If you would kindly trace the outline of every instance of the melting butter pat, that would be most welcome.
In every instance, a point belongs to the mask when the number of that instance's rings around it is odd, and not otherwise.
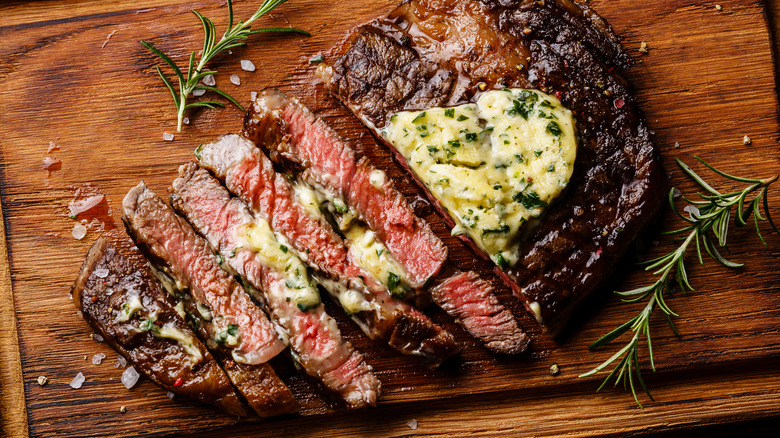
[[[264,263],[275,268],[284,275],[288,302],[294,302],[302,312],[318,306],[320,302],[320,296],[316,288],[309,280],[308,271],[299,257],[295,254],[289,246],[282,242],[271,229],[267,221],[261,218],[256,218],[253,224],[240,228],[240,236],[249,248],[254,251]]]
[[[406,158],[410,168],[447,210],[457,225],[452,234],[466,234],[488,253],[493,261],[503,269],[518,262],[520,240],[525,223],[542,215],[543,211],[566,187],[571,177],[576,156],[577,140],[573,115],[558,99],[535,90],[506,89],[486,92],[475,103],[448,108],[431,108],[424,111],[407,111],[392,115],[380,134]]]
[[[175,341],[186,350],[188,354],[195,358],[196,362],[200,362],[203,358],[202,354],[199,348],[195,346],[193,338],[171,325],[167,324],[153,331],[153,334],[157,337],[170,339]]]
[[[406,276],[406,272],[392,255],[383,243],[378,239],[373,231],[355,222],[344,232],[345,237],[350,241],[349,250],[358,264],[386,286],[393,296],[402,297],[406,294],[408,289]]]

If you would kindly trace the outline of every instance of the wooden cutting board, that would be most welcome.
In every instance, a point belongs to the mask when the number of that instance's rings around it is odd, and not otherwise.
[[[343,332],[373,365],[384,386],[379,408],[357,413],[330,413],[330,404],[281,357],[277,361],[284,377],[304,401],[303,415],[266,421],[236,420],[208,407],[168,397],[147,379],[129,391],[122,386],[112,349],[91,339],[88,325],[79,318],[67,293],[89,246],[100,232],[92,227],[84,240],[74,240],[66,208],[74,190],[87,184],[107,195],[107,209],[101,217],[110,226],[121,226],[118,209],[125,192],[142,179],[162,194],[197,145],[241,128],[241,114],[235,107],[191,113],[191,123],[170,142],[163,141],[163,132],[176,132],[173,106],[153,67],[159,62],[137,42],[142,39],[152,42],[183,64],[190,50],[201,46],[199,23],[189,11],[195,8],[224,27],[228,10],[221,1],[52,1],[0,5],[0,79],[5,104],[0,112],[0,195],[5,235],[0,253],[0,416],[6,435],[115,436],[200,432],[219,428],[224,436],[498,435],[607,435],[680,429],[780,417],[780,283],[776,274],[780,257],[780,237],[763,228],[771,249],[767,251],[749,229],[731,230],[730,256],[748,266],[730,271],[710,261],[689,271],[696,292],[669,298],[682,337],[677,339],[657,314],[653,326],[657,373],[644,373],[657,401],[640,411],[622,389],[594,392],[602,377],[576,378],[610,356],[622,344],[592,353],[585,348],[592,340],[636,314],[642,304],[622,304],[609,291],[644,285],[651,278],[627,262],[583,307],[562,339],[548,340],[482,261],[449,234],[436,214],[426,216],[450,249],[450,262],[462,269],[476,269],[500,287],[500,296],[534,339],[529,353],[516,357],[493,357],[439,310],[426,310],[433,319],[455,334],[465,352],[436,372],[365,338],[333,307]],[[633,84],[664,156],[671,183],[690,194],[695,188],[673,164],[676,157],[693,165],[698,154],[726,172],[763,177],[779,173],[778,112],[771,44],[762,0],[723,0],[719,12],[712,1],[673,0],[593,0],[589,3],[613,25],[629,52],[640,61],[626,76]],[[252,91],[275,85],[300,98],[389,174],[408,197],[420,194],[383,147],[315,81],[308,59],[327,48],[349,28],[392,10],[397,0],[338,2],[293,0],[260,22],[264,25],[293,25],[310,31],[313,36],[260,36],[213,63],[219,86],[246,103]],[[649,231],[647,257],[668,252],[674,246],[657,232],[679,224],[667,208],[660,216],[656,230]],[[236,18],[249,17],[260,2],[237,2]],[[46,155],[61,160],[61,167],[49,174],[41,164]],[[772,191],[773,214],[780,219],[780,187]],[[81,371],[87,382],[78,391],[67,385]],[[242,72],[239,60],[252,59],[258,71]],[[98,352],[108,356],[99,366],[90,361]],[[552,363],[561,367],[558,377],[547,372]],[[229,83],[230,74],[240,75],[241,86]],[[648,42],[649,54],[637,52],[642,41]],[[50,380],[43,388],[35,380],[42,374]],[[753,144],[743,145],[743,135],[751,136]],[[52,141],[59,149],[46,154]],[[406,423],[417,420],[416,431]]]

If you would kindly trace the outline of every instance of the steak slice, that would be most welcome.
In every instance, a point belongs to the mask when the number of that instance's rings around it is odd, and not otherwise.
[[[291,271],[307,279],[308,274],[299,259],[290,253],[288,248],[271,236],[263,242],[265,247],[272,246],[261,254],[251,247],[242,235],[263,220],[254,217],[243,202],[236,198],[232,198],[225,188],[205,170],[191,162],[180,167],[178,178],[173,182],[170,195],[172,206],[188,220],[219,252],[227,264],[262,294],[261,300],[266,303],[274,320],[288,332],[290,346],[296,359],[309,375],[316,377],[329,389],[339,394],[350,408],[362,408],[368,404],[375,405],[381,384],[364,360],[362,355],[343,339],[336,323],[326,312],[314,285],[301,286],[287,283],[295,280]],[[303,310],[301,304],[295,301],[302,286],[316,296],[316,306]],[[284,259],[271,261],[276,254]],[[288,267],[276,266],[281,262]]]
[[[512,314],[497,299],[490,284],[472,271],[453,275],[431,290],[431,294],[435,302],[452,316],[473,336],[482,342],[484,346],[495,353],[508,354],[516,354],[524,352],[530,341],[527,335],[521,330]]]
[[[357,211],[359,216],[375,233],[408,274],[409,286],[419,288],[440,271],[447,257],[446,247],[432,231],[426,222],[417,217],[405,198],[395,187],[392,181],[376,168],[364,157],[358,159],[354,150],[323,121],[319,119],[297,100],[276,89],[266,89],[259,93],[245,116],[244,134],[266,152],[273,161],[298,171],[314,187],[328,192],[331,197],[338,197]]]
[[[143,257],[136,248],[126,245],[121,253],[108,237],[99,237],[90,249],[71,290],[75,303],[92,329],[103,337],[106,343],[132,363],[136,369],[158,385],[178,395],[215,405],[230,415],[247,416],[246,412],[224,371],[176,310],[178,306],[152,276]],[[142,328],[144,321],[151,318],[155,321],[147,328]]]
[[[614,71],[630,64],[610,26],[587,6],[568,0],[489,0],[471,1],[449,0],[407,0],[388,16],[355,28],[326,55],[318,70],[327,87],[377,135],[393,113],[475,102],[483,90],[509,88],[530,88],[554,95],[576,115],[579,134],[577,159],[568,190],[548,211],[541,224],[532,230],[521,245],[519,263],[497,272],[552,336],[560,333],[576,304],[603,282],[630,244],[662,204],[665,188],[665,173],[645,120],[624,80]],[[439,203],[428,193],[450,226],[455,224]],[[403,156],[396,151],[400,163],[405,163]]]
[[[200,164],[225,183],[228,190],[245,202],[251,211],[268,222],[275,233],[283,235],[308,264],[326,276],[319,281],[348,312],[352,318],[370,338],[387,340],[391,346],[403,353],[420,357],[433,368],[459,351],[452,335],[435,324],[427,317],[407,304],[393,298],[386,288],[353,261],[344,242],[324,219],[314,216],[300,203],[287,179],[274,171],[270,160],[250,141],[238,135],[227,135],[213,143],[200,146],[196,152]]]
[[[259,416],[268,416],[296,412],[298,405],[289,389],[278,377],[268,361],[286,348],[268,318],[254,303],[232,276],[220,268],[216,257],[206,241],[201,238],[184,219],[178,215],[142,182],[128,192],[123,202],[123,219],[131,236],[159,270],[172,278],[178,293],[188,291],[191,296],[189,312],[194,315],[200,315],[198,325],[201,338],[221,362],[232,382]]]

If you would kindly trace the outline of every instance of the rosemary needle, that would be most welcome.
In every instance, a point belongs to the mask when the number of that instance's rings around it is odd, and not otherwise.
[[[227,99],[243,111],[244,109],[236,100],[227,93],[215,87],[200,84],[201,79],[209,75],[215,75],[217,71],[203,71],[206,64],[221,52],[246,44],[245,40],[252,34],[272,32],[291,32],[310,36],[308,32],[294,28],[271,28],[251,29],[249,25],[288,0],[265,0],[254,14],[245,21],[239,21],[234,24],[232,1],[227,0],[228,12],[228,28],[220,39],[217,39],[216,27],[213,21],[196,11],[192,11],[201,21],[204,31],[204,41],[199,60],[195,63],[196,54],[193,50],[190,54],[187,70],[186,79],[182,71],[170,57],[145,40],[139,42],[159,57],[173,69],[178,81],[178,93],[175,89],[173,84],[162,71],[160,65],[156,67],[158,74],[171,93],[176,107],[178,121],[177,126],[177,131],[181,131],[185,113],[189,109],[199,107],[213,108],[217,106],[224,107],[223,103],[211,100],[194,102],[187,104],[187,100],[193,91],[198,90],[211,91]]]
[[[649,298],[644,308],[634,317],[589,345],[590,350],[604,346],[630,330],[633,334],[631,340],[606,361],[579,377],[591,376],[618,362],[597,390],[601,389],[612,379],[615,385],[622,382],[625,390],[629,388],[637,405],[642,407],[637,394],[638,385],[652,401],[652,396],[642,377],[639,356],[640,345],[645,340],[651,371],[655,370],[650,328],[650,318],[656,308],[663,314],[675,335],[679,336],[671,318],[678,316],[664,301],[672,276],[683,293],[695,290],[689,282],[685,266],[685,256],[689,248],[695,245],[699,263],[703,265],[702,246],[710,257],[729,268],[736,268],[744,266],[724,258],[718,247],[725,248],[727,244],[728,230],[733,214],[736,226],[745,226],[752,219],[759,240],[768,248],[759,228],[759,221],[768,221],[775,232],[780,233],[770,216],[767,199],[769,186],[779,179],[777,175],[767,179],[742,178],[726,174],[697,157],[695,158],[721,177],[734,181],[749,184],[741,190],[723,194],[716,190],[688,166],[678,159],[677,164],[704,189],[704,193],[696,193],[701,200],[692,200],[682,197],[690,205],[684,209],[688,216],[681,214],[675,204],[675,188],[670,191],[668,199],[674,213],[689,224],[682,228],[662,234],[680,236],[676,241],[682,241],[677,249],[665,255],[643,263],[646,270],[660,277],[653,284],[624,292],[616,292],[624,302],[636,302]],[[762,217],[760,210],[763,205],[766,218]],[[752,200],[747,199],[756,192]]]

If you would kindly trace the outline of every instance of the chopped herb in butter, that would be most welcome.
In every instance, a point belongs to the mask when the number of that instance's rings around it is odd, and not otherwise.
[[[429,108],[422,112],[412,111],[393,114],[381,134],[404,155],[410,167],[448,211],[456,222],[453,235],[466,234],[490,255],[494,262],[504,269],[519,260],[519,241],[525,224],[542,215],[543,211],[566,187],[571,177],[576,156],[577,142],[573,115],[558,99],[535,90],[505,89],[485,92],[476,103],[449,108]]]
[[[273,267],[284,275],[287,297],[302,311],[317,307],[320,303],[319,293],[310,280],[307,268],[299,257],[284,243],[282,238],[276,235],[265,220],[257,217],[254,223],[241,229],[240,236],[246,243],[246,248],[254,251],[263,263]]]

